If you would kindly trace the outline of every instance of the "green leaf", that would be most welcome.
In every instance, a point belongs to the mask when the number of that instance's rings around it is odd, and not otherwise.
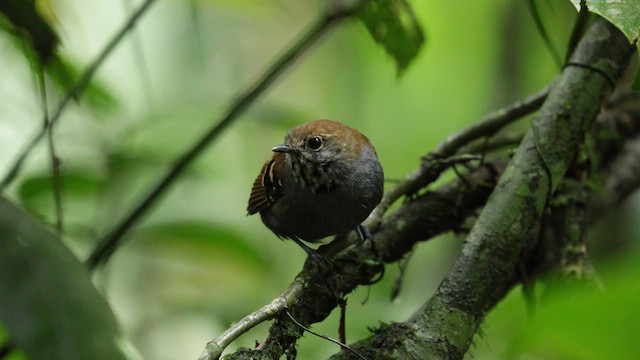
[[[90,223],[93,219],[96,204],[101,189],[105,181],[97,175],[95,169],[74,169],[63,173],[61,177],[64,212],[66,225],[70,222],[75,224],[82,223]],[[40,173],[27,178],[18,186],[18,198],[27,211],[38,218],[51,224],[55,223],[54,215],[55,213],[53,191],[53,180],[50,173]]]
[[[52,57],[59,42],[57,34],[51,27],[41,16],[37,10],[34,0],[23,0],[17,1],[14,0],[10,1],[0,1],[0,12],[12,26],[3,26],[9,31],[21,38],[29,47],[35,51],[41,64],[47,63]]]
[[[637,335],[640,331],[640,295],[640,284],[637,280],[640,275],[640,268],[636,259],[631,256],[624,258],[618,258],[615,263],[600,267],[599,271],[605,290],[598,290],[595,286],[588,288],[566,284],[549,284],[545,290],[540,306],[535,315],[516,337],[512,353],[506,358],[571,359],[589,360],[606,359],[634,359],[640,352],[640,344],[637,340]]]
[[[74,64],[56,51],[60,42],[58,35],[55,31],[40,14],[33,0],[25,0],[0,1],[0,28],[16,37],[23,53],[30,63],[36,73],[43,69],[53,82],[56,87],[63,92],[68,92],[81,74],[81,70]],[[113,95],[107,90],[106,86],[92,79],[82,93],[84,99],[88,100],[91,106],[100,110],[105,110],[115,107],[117,103]]]
[[[88,271],[71,253],[56,236],[49,232],[4,197],[0,197],[0,300],[0,320],[7,331],[13,343],[32,359],[95,359],[124,359],[116,343],[118,336],[116,320],[106,302],[92,285]]]
[[[588,10],[603,17],[620,29],[631,42],[636,44],[638,51],[640,51],[640,19],[640,0],[586,0],[585,2]],[[640,90],[640,72],[638,72],[631,87],[636,91]],[[579,12],[582,0],[570,0]]]
[[[636,41],[640,36],[640,0],[586,0],[586,5],[589,10],[605,18],[617,27],[628,37],[631,42]],[[570,0],[579,11],[581,0]]]
[[[411,62],[418,54],[424,42],[424,34],[422,29],[415,16],[411,7],[406,0],[374,0],[366,3],[358,13],[359,18],[361,19],[376,42],[383,46],[387,52],[395,59],[397,74],[401,75]]]
[[[235,261],[239,259],[244,263],[250,264],[249,269],[253,270],[262,271],[267,264],[267,259],[256,249],[248,244],[239,232],[207,222],[197,221],[181,221],[177,222],[165,223],[146,227],[136,232],[139,244],[148,246],[159,253],[165,251],[173,256],[177,253],[188,254],[193,258],[203,254],[206,262],[216,258],[220,261]]]
[[[71,193],[80,197],[85,197],[93,194],[97,192],[102,183],[99,177],[89,171],[81,171],[67,171],[62,177],[63,183],[67,193]],[[21,201],[28,203],[41,196],[50,196],[52,189],[52,180],[50,174],[45,173],[28,178],[22,182],[18,190]]]
[[[247,305],[260,306],[256,301],[262,284],[272,281],[269,262],[274,260],[268,258],[265,253],[248,241],[239,230],[209,222],[195,221],[178,221],[146,226],[134,233],[136,241],[131,245],[135,252],[136,263],[144,267],[144,273],[163,273],[161,278],[150,276],[140,286],[139,291],[151,293],[156,297],[155,301],[166,302],[190,307],[198,303],[213,307],[222,306],[230,312],[219,315],[226,321],[235,320],[231,314],[239,315],[246,311]],[[177,287],[167,287],[166,283],[181,284]],[[182,265],[167,267],[168,263]],[[237,303],[237,299],[245,299]]]
[[[72,61],[65,58],[64,56],[56,55],[45,69],[47,74],[51,79],[56,87],[62,92],[68,93],[82,75],[82,69]],[[93,76],[81,93],[76,99],[86,101],[90,107],[99,110],[110,110],[117,107],[118,103],[116,99],[105,83],[100,81]]]
[[[528,0],[527,2],[528,8],[540,37],[543,41],[552,58],[556,64],[559,69],[562,68],[562,61],[558,50],[552,40],[545,26],[541,16],[537,5],[536,0]]]

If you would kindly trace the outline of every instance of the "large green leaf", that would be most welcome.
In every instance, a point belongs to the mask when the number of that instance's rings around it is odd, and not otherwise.
[[[92,231],[90,228],[96,219],[98,209],[96,205],[99,201],[104,181],[95,169],[88,167],[83,168],[77,167],[64,171],[60,178],[61,184],[62,201],[65,233],[72,236],[79,234],[75,231]],[[24,177],[18,188],[18,197],[23,207],[32,215],[42,222],[49,224],[56,224],[56,212],[53,191],[53,181],[51,173],[44,172]]]
[[[83,70],[79,64],[63,55],[58,54],[51,59],[45,69],[47,74],[60,92],[69,93],[83,75]],[[83,89],[77,94],[75,99],[85,101],[93,110],[110,110],[118,107],[118,102],[116,98],[109,88],[106,83],[93,76]]]
[[[409,3],[405,0],[373,0],[366,3],[359,12],[359,16],[376,42],[383,46],[388,53],[393,57],[396,63],[396,68],[399,75],[407,68],[410,63],[418,54],[424,42],[424,34],[420,25],[417,20]]]
[[[586,5],[588,10],[605,18],[617,27],[628,37],[631,42],[635,42],[638,49],[640,52],[640,42],[638,42],[640,35],[640,0],[586,0]],[[636,90],[640,90],[640,72],[639,71],[632,86]],[[581,5],[582,0],[571,0],[572,4],[579,10]]]
[[[586,0],[586,5],[589,10],[605,18],[623,31],[630,41],[636,41],[640,36],[640,0]],[[570,0],[579,11],[580,9],[581,0]]]
[[[0,198],[0,320],[15,345],[26,352],[30,359],[62,359],[66,360],[105,359],[124,359],[118,348],[118,331],[116,321],[106,302],[92,285],[88,271],[71,253],[60,240],[4,197]]]

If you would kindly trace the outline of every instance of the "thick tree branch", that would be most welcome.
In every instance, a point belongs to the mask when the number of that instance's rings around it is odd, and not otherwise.
[[[507,292],[517,281],[516,267],[526,239],[562,178],[584,137],[584,133],[589,130],[602,104],[613,89],[612,79],[617,79],[624,69],[632,51],[629,42],[615,27],[600,18],[593,24],[577,47],[570,61],[572,65],[565,68],[547,98],[540,112],[488,201],[471,232],[460,255],[441,283],[435,295],[407,321],[378,331],[374,336],[352,346],[356,351],[379,358],[425,359],[434,358],[461,359],[467,351],[476,332],[485,315]],[[341,353],[334,358],[348,358],[349,354]]]
[[[464,146],[477,139],[490,137],[509,124],[535,111],[541,106],[549,91],[548,85],[539,92],[498,111],[489,114],[479,121],[451,135],[441,142],[434,150],[424,157],[420,168],[407,176],[396,186],[385,194],[380,204],[374,211],[368,220],[369,227],[375,229],[390,206],[401,197],[406,195],[410,196],[432,183],[449,167],[450,163],[443,162],[440,160],[454,155]]]

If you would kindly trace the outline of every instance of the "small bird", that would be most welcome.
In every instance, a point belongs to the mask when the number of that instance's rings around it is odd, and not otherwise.
[[[326,237],[357,230],[362,238],[369,233],[361,224],[382,199],[384,180],[383,171],[374,148],[369,139],[357,130],[335,121],[327,120],[315,120],[291,129],[285,139],[285,143],[271,148],[275,154],[263,166],[253,185],[247,207],[248,216],[259,212],[264,224],[281,239],[291,239],[312,256],[317,255],[314,250],[301,241],[315,243]]]

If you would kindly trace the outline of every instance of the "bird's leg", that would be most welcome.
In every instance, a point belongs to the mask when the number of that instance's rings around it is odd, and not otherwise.
[[[371,280],[367,283],[362,285],[372,285],[378,282],[383,278],[385,271],[385,267],[384,263],[380,259],[380,255],[375,247],[372,235],[369,230],[367,226],[360,224],[356,229],[360,239],[359,246],[366,242],[365,247],[369,246],[374,256],[374,260],[379,268],[380,270],[380,275],[376,278]]]
[[[308,254],[308,259],[312,259],[319,266],[321,271],[329,269],[332,265],[329,259],[328,259],[322,254],[310,247],[305,244],[299,239],[295,237],[290,238]]]
[[[372,250],[376,256],[378,258],[378,254],[375,248],[372,236],[367,226],[360,224],[356,229],[358,235],[360,239],[359,244],[367,243],[364,245],[368,245]]]
[[[360,239],[359,244],[364,244],[362,243],[366,242],[365,246],[369,246],[373,252],[376,258],[380,257],[375,247],[375,246],[372,235],[366,225],[360,224],[356,229],[358,235]]]
[[[357,232],[360,239],[360,241],[372,240],[372,236],[367,226],[360,224],[356,229]]]
[[[300,240],[295,237],[291,237],[291,241],[292,240],[306,252],[309,256],[314,256],[318,252],[305,244]]]

